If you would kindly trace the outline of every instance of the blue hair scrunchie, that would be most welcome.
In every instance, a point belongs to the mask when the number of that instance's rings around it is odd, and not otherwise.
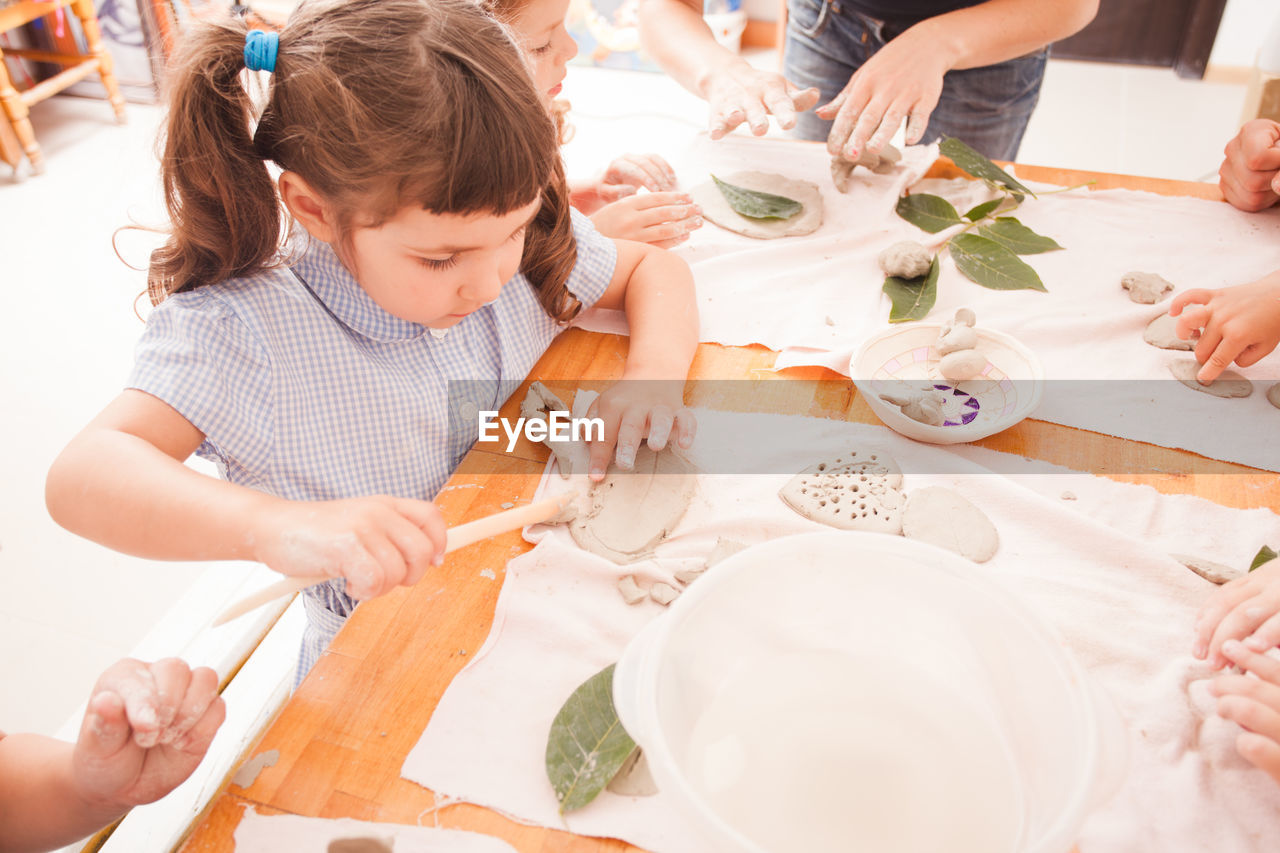
[[[278,50],[279,34],[275,32],[269,32],[256,29],[249,31],[246,35],[243,57],[246,66],[249,70],[258,71],[274,72]]]

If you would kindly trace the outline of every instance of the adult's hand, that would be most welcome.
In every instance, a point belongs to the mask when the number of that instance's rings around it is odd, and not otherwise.
[[[1244,125],[1224,149],[1225,158],[1219,170],[1220,188],[1226,200],[1238,209],[1253,212],[1275,205],[1280,197],[1280,123],[1267,119],[1254,119]]]

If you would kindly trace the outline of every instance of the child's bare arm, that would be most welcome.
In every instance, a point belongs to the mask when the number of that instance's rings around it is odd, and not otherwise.
[[[225,715],[215,672],[206,668],[191,670],[182,660],[168,659],[151,664],[125,659],[108,668],[95,684],[76,745],[34,734],[18,734],[0,739],[0,851],[50,849],[81,839],[125,813],[132,806],[158,800],[187,778],[201,761]]]
[[[445,543],[444,523],[430,502],[380,496],[317,502],[289,501],[204,475],[181,464],[203,440],[203,435],[177,411],[150,394],[128,389],[75,437],[55,462],[46,481],[46,501],[53,519],[69,530],[117,550],[155,560],[257,560],[286,575],[344,577],[354,598],[366,598],[385,593],[398,584],[414,584],[440,555]]]
[[[639,443],[646,438],[655,450],[664,447],[674,428],[677,442],[686,449],[692,441],[696,423],[683,405],[683,387],[698,341],[699,326],[693,278],[687,263],[668,252],[649,245],[618,240],[618,260],[613,279],[598,305],[607,308],[625,308],[630,329],[630,345],[622,382],[605,391],[597,402],[597,413],[606,420],[605,441],[591,445],[591,475],[597,479],[603,477],[616,443],[618,464],[625,469],[632,465]]]

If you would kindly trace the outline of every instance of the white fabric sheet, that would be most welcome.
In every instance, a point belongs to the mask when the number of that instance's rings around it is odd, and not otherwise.
[[[699,439],[691,455],[702,471],[726,472],[746,455],[766,474],[702,474],[689,512],[654,559],[622,568],[577,548],[563,528],[533,528],[536,549],[509,562],[492,632],[485,645],[451,684],[426,731],[403,765],[403,775],[442,794],[486,805],[526,820],[585,834],[618,837],[659,853],[694,853],[689,833],[664,797],[626,798],[608,793],[562,822],[543,765],[547,731],[560,705],[580,682],[617,659],[629,638],[662,609],[650,601],[629,608],[614,588],[619,577],[633,572],[655,579],[704,560],[720,536],[748,543],[825,528],[793,513],[775,495],[790,475],[830,452],[873,447],[893,454],[905,468],[905,490],[941,484],[964,494],[991,518],[1002,540],[994,559],[974,569],[1003,583],[1056,627],[1081,662],[1113,698],[1127,722],[1132,756],[1130,770],[1118,794],[1088,820],[1080,838],[1081,853],[1202,850],[1229,853],[1267,849],[1280,842],[1280,788],[1234,753],[1235,726],[1213,716],[1204,688],[1205,667],[1189,655],[1193,614],[1214,588],[1166,554],[1189,553],[1233,565],[1246,565],[1261,544],[1280,542],[1280,518],[1267,510],[1231,510],[1201,499],[1157,492],[974,447],[939,448],[910,442],[884,428],[803,418],[699,411]],[[565,488],[557,476],[545,478],[541,491]]]
[[[263,815],[247,807],[234,833],[235,853],[284,853],[288,851],[324,851],[331,842],[339,839],[370,838],[379,840],[399,853],[517,853],[513,847],[500,839],[474,832],[344,819],[330,819],[285,815]]]

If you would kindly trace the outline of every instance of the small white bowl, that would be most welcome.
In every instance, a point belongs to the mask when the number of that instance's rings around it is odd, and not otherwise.
[[[1038,358],[1015,338],[989,329],[977,328],[978,344],[976,348],[988,361],[981,374],[974,379],[956,382],[943,378],[937,370],[939,355],[934,345],[943,327],[939,324],[915,323],[888,329],[868,339],[850,361],[850,375],[860,393],[885,425],[911,439],[934,444],[950,444],[974,441],[1007,429],[1031,414],[1043,397],[1044,373]],[[879,398],[882,393],[902,393],[905,384],[917,389],[929,383],[946,394],[944,426],[934,426],[916,421],[901,412],[900,408]]]

